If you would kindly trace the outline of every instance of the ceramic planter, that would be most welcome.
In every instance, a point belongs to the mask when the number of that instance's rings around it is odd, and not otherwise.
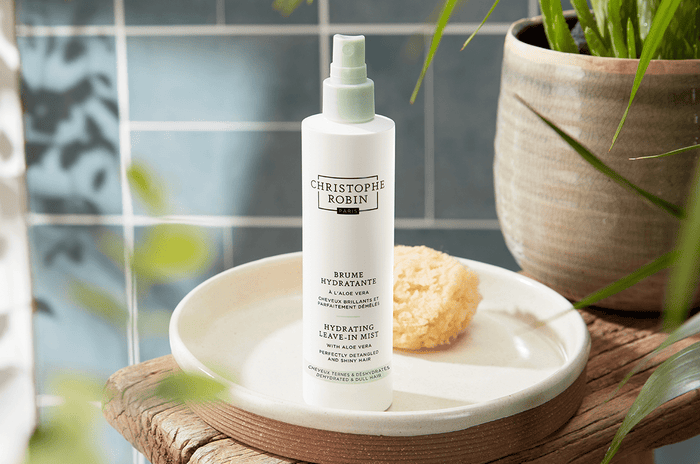
[[[700,60],[652,61],[615,147],[609,151],[613,136],[628,101],[638,60],[607,58],[562,53],[548,49],[539,17],[515,22],[506,35],[498,109],[494,169],[497,213],[508,248],[524,271],[570,299],[576,300],[614,281],[673,248],[679,221],[630,192],[594,169],[517,99],[518,95],[589,149],[611,167],[641,187],[677,205],[684,205],[699,151],[654,160],[632,161],[628,158],[661,153],[699,142],[700,133]],[[666,273],[662,272],[598,304],[603,307],[622,310],[653,311],[662,309]]]

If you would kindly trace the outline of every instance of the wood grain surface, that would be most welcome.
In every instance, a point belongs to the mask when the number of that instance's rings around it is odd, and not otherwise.
[[[660,362],[697,339],[683,341],[654,359],[645,370],[636,375],[618,394],[610,398],[619,382],[638,360],[654,349],[666,336],[658,331],[659,319],[647,313],[612,313],[588,309],[580,311],[591,333],[592,347],[587,369],[588,378],[582,403],[573,418],[557,431],[526,449],[512,450],[497,458],[473,459],[473,463],[565,463],[586,464],[600,462],[616,431],[646,379]],[[185,405],[164,400],[152,394],[160,380],[179,369],[171,356],[165,356],[122,369],[111,376],[107,383],[103,412],[110,424],[116,429],[153,464],[288,463],[302,462],[257,450],[232,439],[209,426]],[[624,442],[614,462],[632,464],[653,463],[653,449],[687,439],[700,434],[700,393],[696,390],[669,402],[658,409],[633,429]]]

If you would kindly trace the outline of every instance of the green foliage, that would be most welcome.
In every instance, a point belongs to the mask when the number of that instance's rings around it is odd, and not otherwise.
[[[438,48],[444,32],[444,30],[454,10],[462,0],[446,0],[440,13],[438,18],[428,54],[414,90],[410,98],[411,104],[415,101],[418,92],[434,56]]]
[[[585,307],[625,289],[664,268],[671,267],[664,310],[664,329],[673,331],[661,345],[638,363],[619,385],[615,393],[635,374],[639,372],[658,353],[682,339],[700,333],[700,314],[684,322],[692,303],[692,299],[700,280],[700,168],[695,173],[694,183],[685,210],[678,209],[674,215],[681,221],[679,236],[674,250],[665,254],[630,274],[574,304],[575,308]],[[635,425],[660,405],[682,394],[700,387],[700,343],[696,343],[668,359],[659,366],[645,384],[616,434],[603,462],[607,463],[612,459],[624,438]],[[664,201],[648,194],[605,165],[586,148],[521,99],[522,103],[551,128],[583,158],[595,168],[665,211],[673,214]],[[663,155],[678,154],[698,147],[691,145]]]
[[[540,5],[542,13],[545,34],[552,48],[561,51],[569,53],[578,53],[578,48],[570,32],[565,18],[563,14],[562,6],[560,0],[540,0]]]
[[[300,5],[305,1],[303,0],[274,0],[272,5],[274,9],[278,11],[284,16],[288,16]],[[306,0],[306,4],[311,4],[314,0]]]
[[[661,0],[657,10],[652,13],[653,19],[647,35],[643,42],[641,53],[628,104],[622,117],[612,141],[611,149],[617,139],[621,131],[630,109],[635,96],[640,86],[648,65],[652,59],[663,59],[668,57],[658,55],[659,48],[666,48],[669,42],[675,43],[676,40],[664,40],[664,37],[674,17],[682,0]],[[687,39],[696,42],[696,53],[698,42],[700,39],[700,29],[696,28],[694,37],[688,37]],[[689,56],[686,58],[698,58],[697,54],[694,56]],[[680,14],[684,13],[686,9],[681,9]],[[660,46],[664,43],[664,47]]]
[[[587,42],[592,55],[598,56],[624,58],[642,58],[642,48],[647,47],[650,59],[685,59],[700,58],[700,4],[692,0],[591,0],[595,18],[591,14],[586,0],[570,0],[584,32],[588,29],[597,39]],[[543,16],[545,31],[554,27],[555,23],[563,21],[561,0],[539,0]],[[547,36],[551,48],[558,51],[571,52],[569,44],[552,38],[548,32]]]
[[[135,248],[132,261],[134,271],[141,279],[156,283],[164,283],[181,279],[208,268],[212,261],[212,253],[211,246],[203,230],[193,226],[177,224],[159,224],[148,229],[140,245]]]
[[[206,270],[212,263],[213,246],[201,228],[179,224],[161,224],[145,229],[144,235],[131,254],[125,250],[123,237],[108,230],[103,231],[98,238],[98,249],[122,269],[129,267],[141,293],[147,293],[152,285],[175,281]],[[80,374],[68,374],[58,378],[49,387],[49,391],[65,400],[59,408],[51,408],[51,416],[42,422],[30,440],[26,464],[83,463],[98,463],[103,461],[96,448],[95,428],[101,419],[99,408],[89,402],[100,402],[103,383]],[[97,285],[81,281],[72,281],[69,290],[72,299],[84,309],[106,321],[117,330],[124,331],[129,311],[114,296]],[[165,186],[147,165],[133,163],[126,172],[135,198],[139,199],[152,215],[167,214],[169,205]],[[224,388],[211,379],[192,377],[184,377],[183,373],[164,380],[158,391],[162,395],[172,399],[209,399]],[[146,311],[139,316],[139,327],[149,333],[167,333],[170,311]]]
[[[623,439],[631,429],[655,409],[665,403],[685,393],[700,388],[700,349],[700,341],[672,356],[658,367],[650,376],[632,405],[624,421],[617,431],[602,463],[608,464],[619,448]]]
[[[681,208],[639,187],[609,167],[585,147],[563,131],[550,120],[537,111],[521,98],[516,96],[521,102],[551,128],[585,160],[599,171],[627,189],[641,196],[667,213],[679,219],[683,217],[683,212]]]
[[[56,408],[52,408],[50,417],[46,418],[31,437],[26,458],[25,464],[88,463],[96,463],[103,462],[104,457],[97,450],[95,446],[97,427],[101,419],[100,409],[93,403],[100,400],[102,392],[101,382],[83,375],[65,374],[53,379],[50,384],[50,389],[64,399],[63,403]]]
[[[675,330],[654,350],[637,363],[633,369],[628,373],[618,386],[612,396],[614,396],[633,376],[639,372],[655,357],[664,350],[677,342],[686,338],[700,333],[700,313],[699,313],[689,319]]]
[[[154,173],[147,165],[139,163],[133,163],[127,170],[127,176],[132,192],[153,215],[161,215],[166,213],[168,202],[164,184],[158,180]]]
[[[157,387],[155,393],[158,396],[171,401],[191,401],[200,402],[216,400],[218,396],[225,391],[225,387],[220,383],[212,378],[199,375],[190,375],[181,371],[175,374],[172,374],[163,379]]]
[[[693,297],[700,279],[700,169],[696,169],[693,186],[686,205],[687,217],[681,223],[677,241],[677,260],[670,273],[665,302],[666,315],[664,319],[664,329],[672,330],[679,326],[686,318],[693,301]]]
[[[108,322],[117,329],[124,329],[128,315],[125,307],[112,295],[100,287],[84,282],[75,280],[69,283],[69,292],[75,302],[84,308],[89,308],[90,312]]]
[[[626,276],[589,295],[574,303],[573,307],[579,309],[594,305],[598,302],[606,298],[614,295],[634,285],[664,269],[670,267],[673,263],[675,257],[675,253],[669,252],[644,265]]]

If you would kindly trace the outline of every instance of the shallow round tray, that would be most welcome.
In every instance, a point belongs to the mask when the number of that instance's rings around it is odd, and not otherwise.
[[[214,276],[191,291],[174,310],[170,325],[170,341],[173,357],[184,372],[208,375],[227,385],[226,398],[216,402],[190,404],[195,413],[219,431],[252,446],[284,456],[315,462],[477,462],[495,459],[534,444],[561,426],[576,412],[583,396],[590,338],[584,321],[565,298],[535,281],[502,268],[464,259],[459,260],[479,274],[482,299],[471,325],[453,343],[445,347],[417,352],[394,350],[394,402],[387,412],[347,411],[310,406],[303,402],[301,391],[302,360],[301,351],[301,253],[292,253],[245,264]]]

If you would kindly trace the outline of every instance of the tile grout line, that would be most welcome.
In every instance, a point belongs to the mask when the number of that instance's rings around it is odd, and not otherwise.
[[[205,227],[231,228],[235,227],[266,228],[301,228],[301,216],[230,216],[198,215],[174,215],[157,217],[138,215],[132,215],[130,222],[132,227],[139,226],[148,226],[160,224],[184,224]],[[438,219],[422,217],[400,217],[395,220],[397,230],[423,229],[432,230],[444,229],[461,230],[499,230],[497,219]],[[127,223],[124,215],[64,215],[28,213],[27,218],[29,226],[52,225],[82,226],[89,225],[98,225],[123,226]]]
[[[339,33],[351,33],[371,35],[399,35],[432,34],[434,26],[426,23],[378,23],[374,24],[358,23],[330,23],[327,13],[325,21],[320,14],[328,10],[327,1],[322,6],[319,0],[319,24],[299,24],[261,25],[257,24],[243,25],[230,25],[218,23],[219,10],[217,6],[217,24],[201,25],[168,25],[122,26],[122,31],[116,26],[39,26],[17,25],[17,37],[36,36],[106,36],[124,33],[127,37],[139,36],[144,37],[167,36],[265,36],[288,35],[317,35]],[[444,35],[462,35],[469,34],[478,28],[479,23],[450,23],[444,30]],[[511,23],[493,22],[484,25],[478,34],[484,35],[504,35]],[[538,11],[535,0],[534,11]],[[533,4],[528,4],[531,11]]]
[[[528,0],[528,16],[531,17],[539,15],[540,13],[538,0]]]
[[[320,57],[319,61],[320,81],[318,81],[322,84],[325,78],[328,77],[330,68],[330,57],[331,51],[329,45],[329,39],[331,32],[329,28],[330,22],[329,5],[328,0],[318,0],[318,28],[319,50]],[[321,105],[323,101],[323,86],[321,85],[319,89]],[[321,106],[320,111],[322,111],[322,106]]]
[[[218,26],[225,25],[225,0],[216,0],[216,23]]]
[[[424,145],[425,149],[424,158],[424,180],[425,184],[424,199],[424,215],[427,220],[431,221],[435,219],[435,117],[434,106],[435,102],[434,97],[434,64],[428,68],[423,82],[424,102]],[[430,48],[430,36],[425,36],[425,48],[426,56]]]
[[[124,242],[126,297],[129,315],[127,328],[128,360],[129,364],[136,364],[140,361],[138,327],[138,311],[136,297],[136,279],[130,264],[131,258],[134,248],[134,233],[133,210],[126,172],[131,160],[129,110],[128,78],[127,63],[126,36],[124,32],[124,5],[123,0],[114,0],[117,85],[117,97],[119,120],[120,173],[122,194],[122,210]]]
[[[224,270],[232,268],[235,264],[234,257],[234,235],[233,226],[228,227],[222,231],[223,249],[223,262]]]
[[[208,131],[214,132],[219,131],[247,131],[254,132],[258,131],[273,132],[291,132],[300,131],[301,127],[301,123],[296,121],[130,121],[130,131]]]

